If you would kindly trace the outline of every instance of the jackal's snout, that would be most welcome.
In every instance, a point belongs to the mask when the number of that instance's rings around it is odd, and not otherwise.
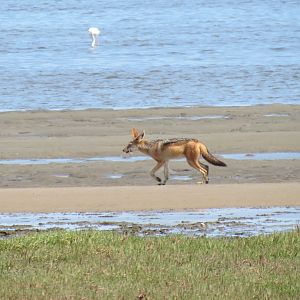
[[[127,154],[131,152],[132,152],[131,145],[132,144],[128,144],[122,151],[126,153]]]

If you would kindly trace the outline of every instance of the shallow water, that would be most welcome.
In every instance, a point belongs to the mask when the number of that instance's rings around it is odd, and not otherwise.
[[[107,178],[114,179],[120,179],[125,175],[123,174],[111,174],[107,176]]]
[[[290,115],[286,114],[279,114],[276,113],[272,114],[266,114],[263,116],[268,117],[277,117],[278,118],[287,117]]]
[[[129,118],[126,120],[137,122],[142,122],[146,120],[185,120],[194,121],[206,119],[226,119],[229,117],[222,115],[208,115],[206,116],[181,116],[155,117],[134,118]]]
[[[1,2],[0,11],[1,20],[0,25],[0,91],[0,110],[113,108],[119,108],[206,105],[249,105],[266,103],[299,103],[300,53],[300,6],[298,0],[276,1],[272,0],[232,1],[228,0],[154,1],[139,1],[135,0],[121,1],[72,0],[66,1],[6,0]],[[95,26],[101,28],[100,47],[92,48],[87,28]]]
[[[108,156],[104,157],[78,158],[67,158],[31,159],[4,159],[0,160],[0,165],[33,165],[56,164],[83,163],[96,162],[94,161],[115,162],[119,162],[130,163],[140,161],[151,160],[151,158],[147,156],[130,156],[126,157],[118,156]],[[246,153],[224,154],[220,154],[218,155],[226,159],[245,160],[287,160],[300,159],[300,152],[273,152],[269,153]],[[59,177],[59,174],[56,175]]]
[[[127,163],[131,162],[142,161],[151,159],[150,157],[142,156],[130,156],[125,158],[121,156],[108,156],[107,157],[103,157],[81,158],[52,158],[46,159],[48,158],[42,159],[44,158],[38,159],[18,159],[0,160],[0,165],[35,165],[56,164],[60,164],[81,163],[86,163],[98,161],[111,162],[123,162]]]
[[[0,236],[23,233],[36,230],[62,229],[73,230],[85,229],[108,230],[114,230],[120,232],[141,235],[162,235],[178,233],[187,235],[208,236],[239,236],[244,237],[275,232],[286,231],[291,230],[300,224],[300,207],[270,207],[268,208],[234,208],[208,209],[193,211],[165,211],[119,212],[71,213],[42,213],[38,214],[28,213],[22,213],[0,214]]]
[[[245,160],[287,160],[300,159],[300,152],[279,152],[269,153],[265,152],[267,153],[251,153],[231,154],[222,154],[220,155],[226,159]]]
[[[192,180],[192,177],[191,176],[183,175],[171,175],[170,178],[170,180],[183,181],[187,181]]]

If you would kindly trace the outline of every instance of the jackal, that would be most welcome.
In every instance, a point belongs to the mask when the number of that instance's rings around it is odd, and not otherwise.
[[[126,153],[132,152],[136,148],[141,152],[153,158],[157,163],[155,167],[150,171],[150,175],[157,181],[159,185],[165,185],[169,177],[168,161],[172,159],[176,159],[181,157],[185,157],[189,165],[194,168],[202,174],[203,180],[201,183],[208,183],[209,179],[208,180],[209,167],[199,161],[200,156],[213,165],[226,167],[225,163],[219,160],[210,153],[205,145],[196,139],[188,138],[183,138],[161,139],[150,141],[144,140],[145,133],[144,131],[140,133],[134,128],[132,128],[131,133],[133,138],[123,150]],[[164,180],[163,180],[154,174],[164,165]]]

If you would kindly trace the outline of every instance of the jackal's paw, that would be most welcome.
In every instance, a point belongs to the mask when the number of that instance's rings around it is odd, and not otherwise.
[[[167,183],[163,182],[159,182],[161,183],[158,183],[158,185],[165,185]]]

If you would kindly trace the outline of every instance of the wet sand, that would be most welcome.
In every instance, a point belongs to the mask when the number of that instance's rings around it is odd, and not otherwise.
[[[173,186],[134,186],[112,187],[84,187],[62,188],[38,188],[16,189],[0,189],[0,212],[81,212],[104,211],[127,211],[158,210],[178,210],[195,209],[237,207],[258,207],[281,206],[300,206],[300,183],[269,183],[267,184],[228,184],[195,186],[197,185]]]
[[[180,209],[191,208],[253,205],[299,205],[300,160],[244,161],[226,159],[227,168],[210,166],[210,184],[206,186],[195,186],[200,176],[183,161],[170,163],[171,179],[166,187],[157,187],[149,175],[149,171],[154,165],[154,161],[124,162],[94,162],[63,164],[35,165],[0,165],[0,211],[67,211],[154,209]],[[71,158],[80,158],[121,155],[121,151],[130,139],[130,128],[146,129],[147,139],[182,137],[197,138],[206,144],[211,152],[217,155],[221,153],[288,152],[300,152],[300,106],[290,105],[263,105],[251,107],[205,107],[129,110],[44,111],[0,113],[0,159]],[[148,195],[155,199],[151,202]]]

